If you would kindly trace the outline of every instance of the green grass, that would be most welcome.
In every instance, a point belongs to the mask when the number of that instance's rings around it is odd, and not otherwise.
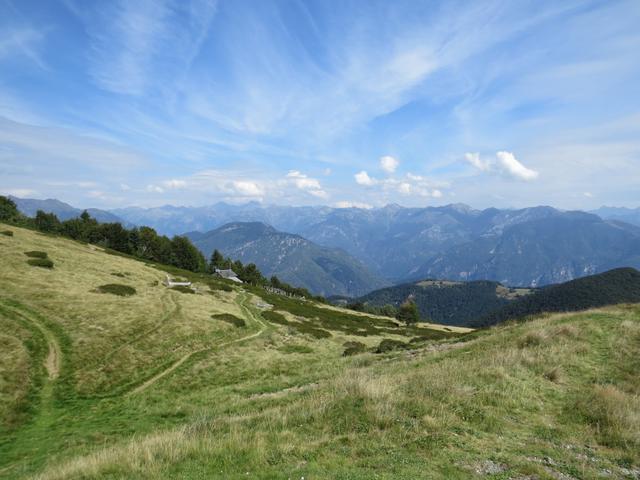
[[[100,293],[105,293],[124,297],[131,296],[136,294],[136,289],[130,286],[119,284],[107,284],[96,287],[96,291]]]
[[[239,286],[225,292],[207,275],[165,269],[171,275],[192,281],[198,292],[187,296],[159,284],[166,276],[160,267],[105,253],[98,248],[15,228],[14,237],[0,252],[0,477],[49,479],[254,478],[369,479],[564,478],[599,479],[609,470],[612,478],[629,478],[640,465],[640,306],[623,306],[575,314],[542,316],[526,323],[505,325],[469,334],[403,326],[389,320],[265,294],[259,288]],[[86,292],[113,279],[112,272],[127,272],[127,283],[138,291],[135,296],[91,295]],[[57,260],[56,269],[44,275],[24,263],[24,250],[46,251]],[[56,376],[48,375],[52,345],[58,353]],[[402,341],[402,348],[373,353],[381,344],[394,346]],[[255,306],[261,301],[274,305],[275,311],[262,311]],[[502,473],[483,475],[487,465],[497,465]],[[242,320],[246,326],[237,329],[234,319]],[[319,339],[308,331],[327,332]],[[351,347],[359,354],[342,356]]]

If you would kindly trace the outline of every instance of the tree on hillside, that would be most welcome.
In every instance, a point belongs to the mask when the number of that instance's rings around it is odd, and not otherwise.
[[[245,266],[241,272],[237,272],[241,280],[245,282],[250,284],[257,285],[262,284],[266,282],[260,271],[254,263],[250,263]]]
[[[171,252],[173,263],[177,267],[193,271],[205,271],[206,262],[203,256],[200,252],[191,242],[187,237],[181,236],[175,236],[171,242]]]
[[[400,306],[396,318],[401,321],[405,322],[407,324],[413,324],[419,322],[420,318],[418,310],[416,303],[411,299],[409,299]]]
[[[215,272],[215,269],[224,269],[226,262],[225,258],[222,253],[215,248],[210,258],[209,267],[211,273]]]
[[[34,222],[37,229],[44,232],[56,232],[60,231],[62,225],[60,221],[57,216],[53,213],[47,213],[42,210],[37,210]]]
[[[0,196],[0,221],[14,221],[19,217],[19,213],[16,204],[9,198],[4,196]]]

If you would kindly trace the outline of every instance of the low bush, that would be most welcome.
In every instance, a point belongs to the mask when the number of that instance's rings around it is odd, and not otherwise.
[[[5,235],[3,236],[13,237],[13,231],[7,230],[0,232],[0,234]]]
[[[28,257],[32,258],[45,259],[48,257],[47,253],[42,251],[29,251],[23,253]]]
[[[237,317],[234,315],[226,313],[221,314],[215,314],[211,315],[212,318],[223,321],[232,325],[238,328],[246,327],[246,322],[241,318]]]
[[[346,348],[343,352],[342,356],[350,356],[362,353],[366,351],[366,345],[363,343],[355,341],[349,341],[342,344]]]
[[[303,345],[285,345],[279,348],[278,347],[278,351],[289,354],[294,353],[305,354],[312,353],[313,349],[307,346]]]
[[[376,353],[384,353],[397,350],[403,350],[409,348],[408,344],[401,341],[394,340],[390,339],[385,339],[381,341],[376,350]]]
[[[34,258],[27,261],[28,264],[33,266],[51,269],[54,267],[54,263],[50,259],[44,258]]]
[[[116,284],[106,284],[96,288],[96,291],[100,293],[106,293],[121,296],[131,296],[137,293],[135,288],[126,285]]]
[[[272,323],[276,323],[276,324],[288,326],[291,322],[287,321],[285,317],[281,314],[273,311],[264,311],[266,312],[262,312],[262,316],[268,321]]]

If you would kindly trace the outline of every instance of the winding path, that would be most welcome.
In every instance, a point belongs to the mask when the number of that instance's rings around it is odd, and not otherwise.
[[[61,349],[58,341],[54,334],[37,318],[37,315],[32,314],[24,309],[13,305],[7,302],[2,302],[3,306],[12,313],[35,326],[40,331],[48,345],[48,353],[43,363],[48,375],[49,380],[54,380],[59,377],[61,361]]]
[[[199,353],[223,347],[255,338],[259,336],[267,329],[267,325],[257,316],[251,310],[246,303],[251,297],[245,293],[238,294],[238,304],[247,317],[252,319],[256,323],[260,325],[260,329],[258,331],[246,336],[190,352],[180,358],[167,368],[152,377],[137,387],[125,394],[125,396],[135,395],[145,390],[159,380],[170,374],[192,357]]]

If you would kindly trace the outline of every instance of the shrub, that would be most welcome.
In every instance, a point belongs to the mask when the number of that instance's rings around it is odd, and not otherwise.
[[[362,353],[366,350],[366,345],[363,343],[355,341],[344,342],[345,351],[344,349],[342,356],[350,356]]]
[[[29,251],[24,253],[26,256],[31,258],[46,259],[48,255],[47,254],[46,252],[38,251]]]
[[[380,343],[376,350],[376,353],[384,353],[396,350],[408,349],[408,344],[400,341],[389,339],[383,339]]]
[[[191,287],[179,285],[177,286],[175,286],[171,287],[171,290],[174,290],[182,293],[189,294],[195,294],[195,292]]]
[[[0,232],[0,234],[5,235],[3,236],[13,237],[13,231],[7,230]]]
[[[51,269],[54,267],[54,263],[50,259],[44,258],[34,258],[27,261],[28,264],[34,266]]]
[[[266,312],[262,312],[262,316],[267,320],[273,323],[274,323],[287,326],[290,325],[290,322],[286,320],[286,319],[282,314],[272,311],[264,311]]]
[[[277,349],[280,351],[287,354],[294,353],[305,354],[314,352],[313,351],[313,349],[307,346],[303,345],[285,345]]]
[[[246,322],[241,318],[237,317],[234,315],[226,313],[221,314],[215,314],[211,315],[212,318],[220,320],[230,324],[238,328],[246,327]]]
[[[106,284],[101,286],[97,287],[96,291],[99,293],[106,293],[121,296],[131,296],[137,293],[135,288],[126,285],[116,284]]]

